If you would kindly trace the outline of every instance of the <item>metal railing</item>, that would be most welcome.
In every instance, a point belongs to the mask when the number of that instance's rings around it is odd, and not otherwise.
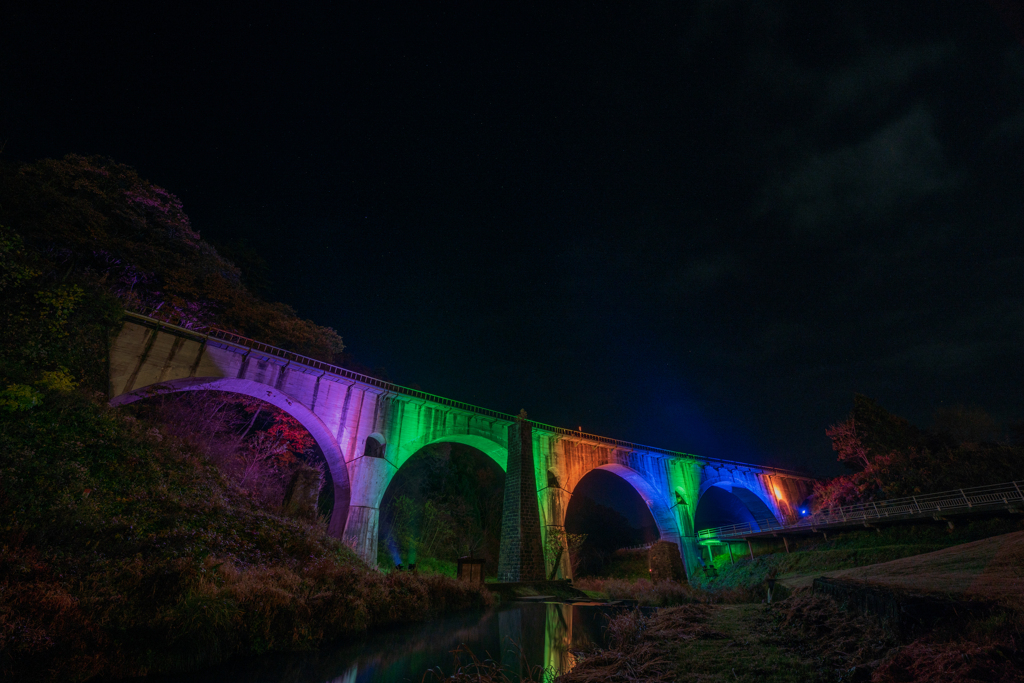
[[[1018,506],[1024,507],[1024,481],[1013,482],[940,492],[825,509],[803,518],[792,524],[782,524],[774,520],[757,520],[757,524],[743,523],[701,530],[697,533],[700,540],[715,540],[729,538],[739,538],[765,532],[794,531],[842,526],[854,526],[873,521],[896,521],[947,514],[1012,508]]]
[[[387,392],[403,395],[508,422],[516,421],[517,416],[485,408],[402,386],[245,337],[219,328],[209,327],[202,332],[185,328],[136,312],[126,311],[125,315],[149,326],[157,326],[177,335],[202,340],[217,340],[248,351],[255,351],[266,356],[280,359],[317,370],[323,373],[356,381],[379,388]],[[776,467],[754,465],[730,460],[710,459],[691,454],[654,447],[555,426],[530,420],[534,427],[542,431],[610,445],[627,449],[695,460],[710,465],[720,465],[746,468],[751,470],[785,474],[791,478],[812,479],[801,473]]]

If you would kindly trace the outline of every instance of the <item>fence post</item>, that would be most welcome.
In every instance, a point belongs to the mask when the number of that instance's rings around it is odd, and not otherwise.
[[[968,508],[972,508],[973,506],[972,504],[964,492],[963,488],[959,489],[959,490],[961,494],[964,498],[966,503],[967,503]]]
[[[1024,493],[1021,492],[1021,490],[1016,481],[1014,481],[1013,484],[1022,500],[1024,500]]]
[[[916,496],[912,496],[912,499],[919,514],[921,513],[921,510],[919,505],[916,500]]]

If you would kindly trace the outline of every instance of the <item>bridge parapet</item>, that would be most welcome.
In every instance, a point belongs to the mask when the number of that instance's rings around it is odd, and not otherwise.
[[[184,328],[137,313],[126,311],[125,316],[137,324],[160,329],[175,335],[207,343],[258,354],[261,358],[281,366],[297,366],[305,371],[318,370],[323,379],[334,381],[351,380],[402,397],[450,407],[457,410],[481,415],[500,420],[507,426],[515,422],[517,416],[418,390],[370,376],[213,327],[200,331]],[[761,472],[782,474],[800,479],[810,479],[799,472],[771,466],[763,466],[717,458],[713,458],[641,444],[530,420],[535,434],[571,439],[582,443],[597,444],[663,457],[680,458],[715,467],[729,467]]]

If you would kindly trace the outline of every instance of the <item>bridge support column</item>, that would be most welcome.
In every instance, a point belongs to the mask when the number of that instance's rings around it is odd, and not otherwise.
[[[376,566],[379,517],[379,509],[375,507],[368,507],[356,505],[350,505],[343,541],[347,545],[362,559],[372,567]]]
[[[377,565],[377,551],[380,502],[389,483],[397,469],[387,460],[381,457],[363,456],[352,461],[349,466],[351,481],[351,499],[344,531],[343,540],[359,557],[372,567]]]
[[[524,418],[520,418],[508,428],[508,457],[506,474],[499,559],[498,579],[502,582],[541,581],[545,579],[545,563],[542,551],[537,486],[533,450],[532,425]]]
[[[560,487],[560,478],[556,476],[549,469],[548,478],[548,485],[540,497],[540,506],[542,538],[542,547],[546,554],[550,554],[548,544],[552,537],[565,540],[565,531],[564,524],[566,511],[570,494]],[[555,561],[555,556],[545,557],[546,574],[549,579],[572,579],[570,556],[568,550],[564,548],[556,564],[548,564]]]

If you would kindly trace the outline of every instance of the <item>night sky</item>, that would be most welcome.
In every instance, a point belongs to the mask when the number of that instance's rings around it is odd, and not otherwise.
[[[836,465],[823,429],[849,412],[856,391],[925,427],[941,405],[983,406],[1000,422],[1024,419],[1024,48],[1018,38],[1022,4],[1014,0],[746,2],[706,1],[515,4],[414,2],[401,9],[354,2],[261,11],[249,5],[184,14],[178,4],[48,10],[35,3],[10,3],[0,29],[0,142],[4,159],[28,161],[72,153],[109,155],[181,197],[195,227],[215,242],[245,236],[271,265],[272,296],[341,333],[351,353],[366,366],[383,366],[397,383],[563,426],[688,452],[832,473]]]

